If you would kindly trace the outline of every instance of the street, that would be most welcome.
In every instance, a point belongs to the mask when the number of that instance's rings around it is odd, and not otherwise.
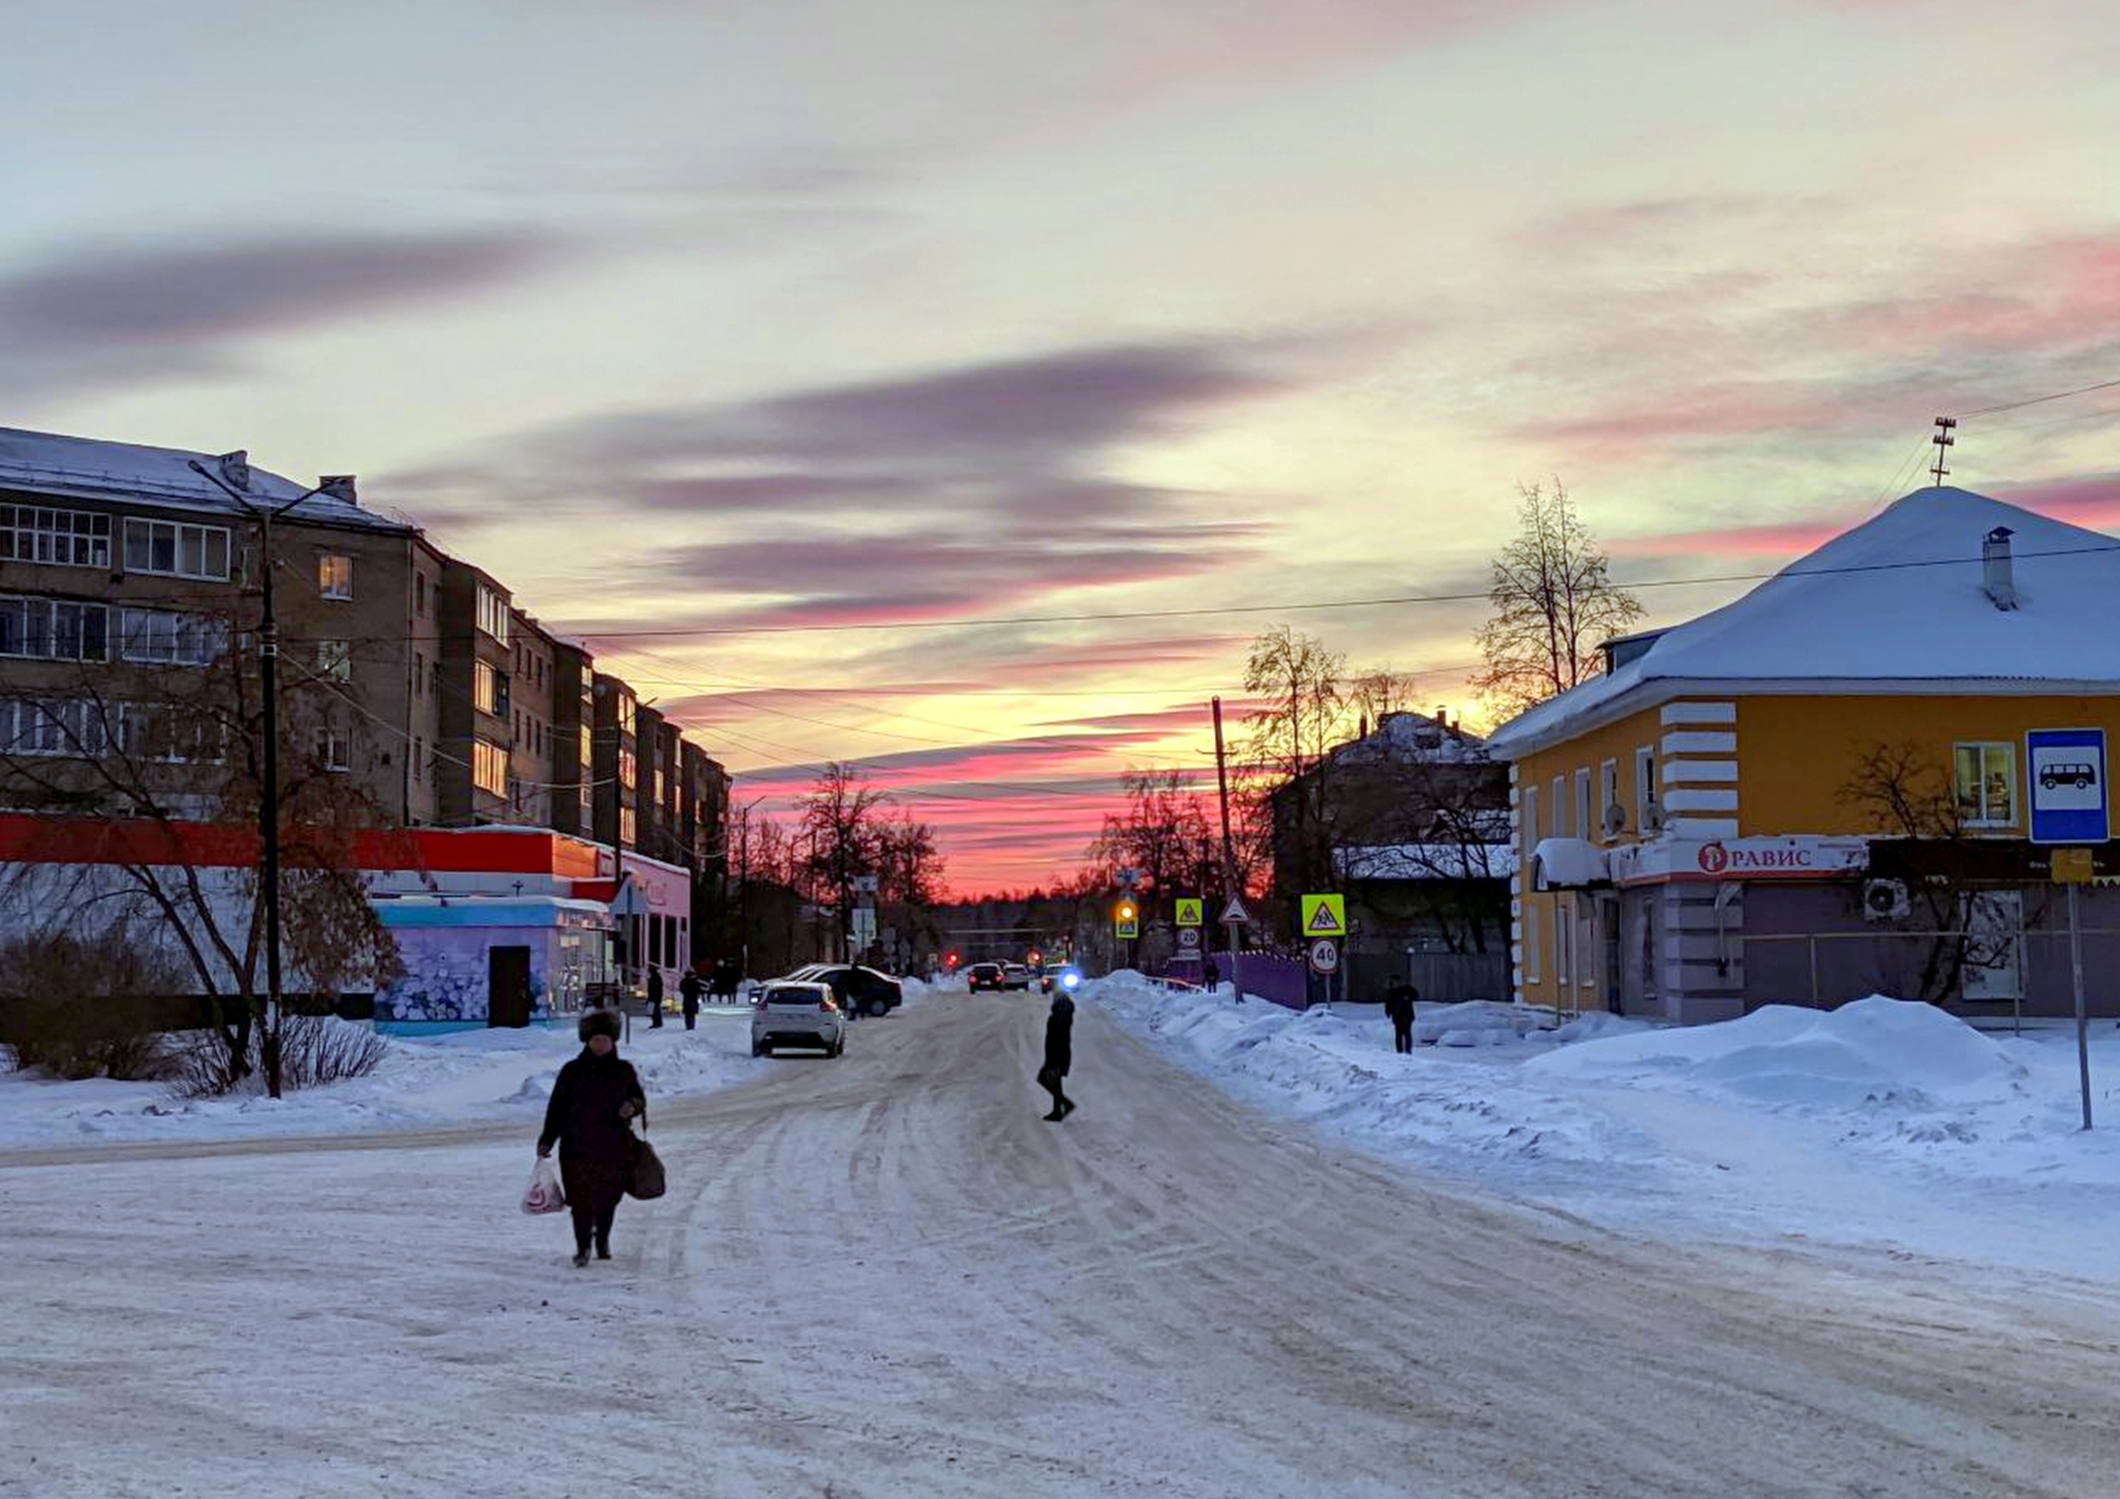
[[[1513,1206],[1455,1195],[1242,1109],[1127,1038],[1087,1000],[1076,1022],[1073,1120],[1039,1120],[1040,997],[948,994],[854,1029],[843,1060],[790,1056],[761,1081],[650,1111],[671,1195],[619,1211],[615,1263],[572,1269],[565,1220],[518,1213],[532,1138],[487,1128],[358,1142],[160,1147],[0,1156],[0,1263],[6,1264],[0,1495],[954,1495],[1891,1496],[2112,1494],[2120,1432],[2120,1308],[2081,1283],[2035,1294],[1948,1266],[1635,1243]]]

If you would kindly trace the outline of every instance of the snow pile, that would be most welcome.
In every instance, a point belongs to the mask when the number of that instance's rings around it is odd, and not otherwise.
[[[1418,1006],[1412,1034],[1416,1043],[1460,1047],[1501,1045],[1514,1042],[1556,1022],[1554,1012],[1543,1008],[1488,1001],[1470,1001],[1462,1003]]]
[[[1817,1109],[1846,1109],[1880,1101],[1987,1100],[2022,1094],[2027,1071],[1995,1042],[1933,1006],[1873,996],[1824,1013],[1787,1006],[1768,1006],[1737,1020],[1711,1026],[1659,1029],[1592,1040],[1528,1061],[1525,1069],[1544,1076],[1621,1079],[1650,1074],[1683,1078],[1769,1105]]]
[[[1624,1230],[1666,1237],[1777,1243],[1793,1239],[1912,1248],[1928,1254],[2111,1279],[2110,1242],[2120,1234],[2120,1031],[2107,1023],[2094,1033],[2091,1064],[2100,1129],[2081,1132],[2073,1030],[1990,1038],[1931,1006],[1873,997],[1828,1013],[1776,1005],[1730,1023],[1682,1028],[1594,1013],[1552,1030],[1519,1031],[1508,1007],[1435,1007],[1419,1017],[1445,1044],[1394,1055],[1390,1027],[1374,1009],[1294,1012],[1232,994],[1163,991],[1128,973],[1087,985],[1085,998],[1182,1064],[1258,1108],[1305,1119],[1363,1149]]]
[[[559,1067],[581,1049],[572,1028],[477,1029],[419,1038],[393,1037],[376,1073],[270,1099],[260,1094],[189,1100],[175,1097],[167,1084],[96,1079],[68,1082],[30,1073],[0,1074],[0,1148],[103,1141],[204,1140],[264,1136],[355,1134],[515,1121],[534,1128]],[[636,1064],[651,1100],[714,1091],[757,1075],[771,1063],[750,1057],[748,1014],[705,1014],[694,1032],[673,1019],[657,1030],[636,1019],[621,1052]]]

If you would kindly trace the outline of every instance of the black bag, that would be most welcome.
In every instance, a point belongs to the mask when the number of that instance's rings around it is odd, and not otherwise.
[[[1056,1069],[1048,1065],[1040,1069],[1036,1079],[1040,1087],[1050,1092],[1057,1090],[1057,1086],[1060,1081],[1060,1075]]]
[[[626,1194],[640,1200],[652,1200],[666,1194],[666,1178],[663,1164],[645,1138],[635,1137],[623,1179],[623,1189]]]

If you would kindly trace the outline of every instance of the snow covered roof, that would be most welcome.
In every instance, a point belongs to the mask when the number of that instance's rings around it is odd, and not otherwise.
[[[1516,871],[1517,853],[1515,846],[1507,842],[1470,844],[1453,841],[1356,847],[1341,850],[1335,858],[1343,877],[1356,880],[1423,880],[1507,878]]]
[[[1664,631],[1615,670],[1533,708],[1494,731],[1487,746],[1510,759],[1696,685],[1719,691],[2029,691],[2059,687],[2081,691],[2120,690],[2120,540],[1969,491],[1947,487],[1918,490],[1787,567],[1728,606]],[[1983,541],[1997,527],[2009,529],[2017,609],[1999,608],[1983,588]]]
[[[240,508],[226,494],[188,467],[190,460],[229,477],[218,455],[0,427],[0,489],[41,495],[112,500],[142,499],[161,507],[240,514]],[[309,523],[403,532],[412,528],[377,514],[340,495],[318,494],[305,499],[289,513],[290,519]],[[275,506],[294,499],[308,487],[263,469],[246,465],[236,473],[247,481],[235,486],[261,506]]]
[[[1384,714],[1365,736],[1337,747],[1330,752],[1332,759],[1348,763],[1417,759],[1441,763],[1459,763],[1486,759],[1480,737],[1455,725],[1446,725],[1438,718],[1404,709]]]

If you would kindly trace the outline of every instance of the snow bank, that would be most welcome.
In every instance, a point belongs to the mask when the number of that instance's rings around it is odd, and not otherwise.
[[[351,1134],[515,1121],[534,1129],[559,1067],[580,1049],[572,1029],[492,1028],[418,1038],[390,1037],[388,1052],[375,1074],[290,1094],[277,1102],[260,1094],[193,1100],[175,1098],[167,1084],[94,1079],[69,1083],[26,1072],[0,1075],[0,1148],[111,1141],[228,1139],[255,1136]],[[621,1052],[636,1064],[651,1100],[708,1092],[746,1080],[772,1064],[750,1056],[748,1012],[703,1015],[695,1032],[673,1019],[657,1030],[636,1019]]]
[[[1826,1012],[1771,1005],[1738,1020],[1710,1026],[1662,1029],[1591,1040],[1528,1061],[1527,1071],[1553,1077],[1608,1078],[1660,1073],[1776,1105],[1848,1108],[1883,1099],[1995,1099],[2023,1089],[2027,1071],[1995,1042],[1933,1006],[1874,996]]]
[[[2120,1029],[2098,1027],[2091,1062],[2101,1129],[2081,1132],[2072,1030],[1990,1038],[1931,1006],[1873,997],[1827,1013],[1777,1005],[1725,1024],[1683,1028],[1593,1013],[1553,1030],[1520,1032],[1507,1006],[1434,1007],[1419,1018],[1445,1044],[1394,1055],[1390,1027],[1375,1010],[1295,1013],[1261,1002],[1237,1003],[1227,984],[1214,994],[1162,991],[1129,973],[1088,984],[1082,996],[1185,1066],[1263,1110],[1303,1118],[1359,1147],[1482,1188],[1558,1208],[1610,1227],[1661,1237],[1777,1244],[1792,1240],[1888,1246],[2005,1269],[2026,1266],[2111,1281],[2110,1243],[2120,1234]]]

